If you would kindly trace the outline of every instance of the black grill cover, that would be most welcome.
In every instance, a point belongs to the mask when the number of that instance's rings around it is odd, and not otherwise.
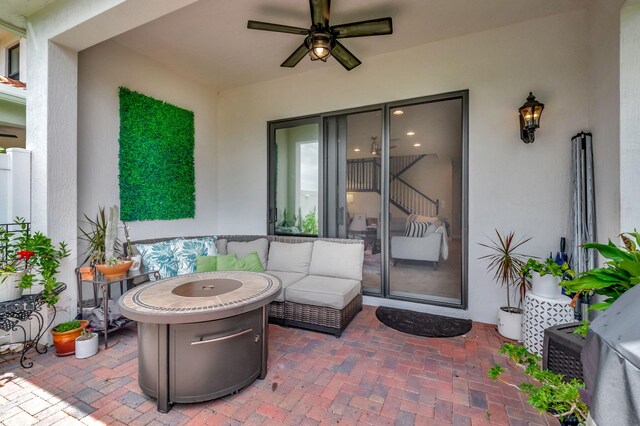
[[[636,285],[624,294],[611,306],[594,320],[590,326],[581,358],[583,363],[587,397],[590,401],[591,416],[599,426],[614,425],[640,425],[640,285]]]

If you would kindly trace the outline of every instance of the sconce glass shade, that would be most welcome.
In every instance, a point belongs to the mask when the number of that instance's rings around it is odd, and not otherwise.
[[[350,204],[354,202],[355,197],[353,192],[347,192],[346,196],[346,200],[348,204]]]
[[[310,50],[309,54],[312,61],[318,60],[326,61],[330,55],[331,51],[331,39],[329,35],[324,33],[317,33],[311,35],[309,39],[309,44]]]
[[[519,115],[521,138],[525,143],[532,143],[535,139],[534,131],[540,127],[540,120],[542,112],[544,108],[544,104],[537,101],[535,96],[534,96],[531,91],[524,105],[519,110]]]

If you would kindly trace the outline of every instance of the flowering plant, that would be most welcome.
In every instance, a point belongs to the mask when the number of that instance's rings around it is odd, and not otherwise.
[[[60,283],[56,277],[59,271],[60,260],[70,255],[65,242],[61,242],[57,247],[53,245],[52,240],[40,232],[31,233],[25,219],[17,217],[15,223],[0,227],[0,284],[4,283],[8,277],[17,274],[21,274],[19,287],[25,289],[31,288],[34,284],[43,286],[43,300],[50,306],[54,305],[58,299],[55,289]]]
[[[83,327],[81,333],[81,335],[76,339],[79,340],[89,340],[92,338],[93,338],[94,333],[93,333],[91,328],[87,327]]]

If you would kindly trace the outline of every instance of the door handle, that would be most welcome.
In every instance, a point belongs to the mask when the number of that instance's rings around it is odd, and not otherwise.
[[[344,225],[345,220],[344,219],[344,207],[339,207],[338,210],[338,225]]]
[[[217,338],[210,339],[206,340],[201,340],[193,342],[191,342],[191,345],[198,345],[202,344],[219,342],[241,336],[242,335],[247,334],[253,331],[253,329],[248,329],[243,331],[233,334]]]

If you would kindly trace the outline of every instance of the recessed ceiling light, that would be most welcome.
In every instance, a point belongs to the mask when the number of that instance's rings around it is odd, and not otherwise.
[[[404,113],[404,111],[402,110],[394,110],[393,113],[395,115],[403,115]]]
[[[405,134],[408,136],[414,136],[415,134],[415,132],[411,131],[410,131]]]
[[[412,145],[415,147],[419,147],[422,145],[420,143],[416,143]]]
[[[360,152],[360,148],[354,148],[354,150],[352,151],[356,152]]]

